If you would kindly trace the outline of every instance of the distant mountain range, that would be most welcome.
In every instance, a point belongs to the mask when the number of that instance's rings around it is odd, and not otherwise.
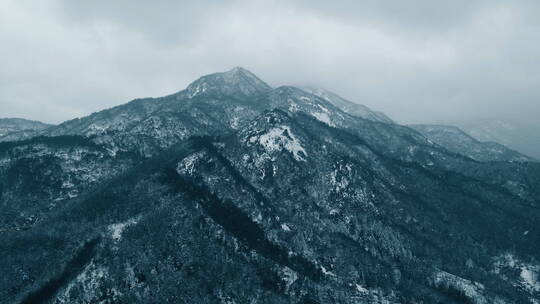
[[[55,126],[44,127],[31,135],[0,143],[0,272],[0,299],[13,303],[537,303],[540,296],[540,163],[498,144],[481,142],[450,126],[402,126],[380,113],[348,101],[327,91],[284,86],[273,88],[242,67],[202,77],[180,92],[165,97],[140,99]]]
[[[0,141],[8,141],[19,140],[23,138],[27,138],[31,137],[35,135],[39,132],[51,126],[52,125],[47,124],[37,121],[28,120],[19,118],[0,118]]]
[[[524,122],[493,120],[475,120],[477,121],[459,122],[455,122],[456,125],[472,136],[481,141],[487,141],[500,143],[521,152],[536,158],[536,159],[540,159],[540,121],[536,123]]]
[[[418,124],[409,126],[418,131],[434,142],[444,147],[453,152],[465,155],[480,161],[534,161],[534,159],[518,152],[510,149],[503,145],[495,142],[486,141],[482,142],[472,137],[457,127],[441,125],[427,125]]]

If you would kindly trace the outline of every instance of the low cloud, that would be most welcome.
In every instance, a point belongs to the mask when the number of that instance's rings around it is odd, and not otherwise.
[[[534,1],[455,1],[451,2],[415,1],[233,1],[197,1],[193,4],[174,1],[53,1],[4,0],[0,4],[0,29],[2,68],[0,72],[0,116],[16,116],[56,123],[126,102],[137,97],[165,95],[180,90],[200,75],[225,70],[238,65],[246,67],[273,85],[292,84],[318,86],[332,90],[354,101],[384,112],[399,122],[429,122],[445,120],[490,119],[534,120],[540,111],[540,44],[536,41],[540,34],[539,5]]]

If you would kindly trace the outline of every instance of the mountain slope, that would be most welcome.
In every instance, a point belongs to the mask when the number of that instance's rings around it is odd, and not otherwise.
[[[330,91],[319,88],[313,88],[303,87],[302,89],[310,93],[322,98],[326,100],[350,114],[367,119],[380,122],[389,123],[394,123],[391,119],[381,112],[374,111],[367,107],[363,105],[352,102]]]
[[[49,211],[58,207],[76,198],[96,185],[124,171],[137,160],[129,155],[112,155],[107,150],[85,138],[76,136],[61,136],[59,137],[37,137],[32,139],[13,142],[0,143],[0,231],[17,231],[30,228],[45,217]]]
[[[6,235],[2,251],[12,252],[1,265],[8,277],[25,279],[16,274],[20,265],[25,265],[26,284],[16,285],[19,280],[3,281],[5,297],[27,300],[45,294],[46,282],[60,282],[50,297],[54,303],[78,303],[109,299],[115,302],[176,302],[188,299],[197,303],[228,301],[243,303],[256,299],[264,303],[336,303],[376,303],[384,300],[394,303],[421,301],[432,303],[461,303],[461,298],[473,303],[506,303],[525,302],[535,293],[525,288],[515,267],[535,270],[534,258],[538,252],[538,233],[531,233],[540,217],[538,210],[523,206],[519,198],[477,180],[464,178],[438,168],[429,169],[386,157],[371,148],[360,138],[343,130],[335,129],[307,115],[276,110],[262,114],[238,132],[223,139],[193,138],[148,161],[75,202],[56,210],[53,215],[28,231]],[[70,266],[92,241],[100,243],[80,266]],[[74,275],[43,268],[50,264],[74,268]],[[517,261],[513,266],[507,263],[506,249],[514,247],[511,258]],[[17,246],[33,241],[36,247],[31,252]],[[45,258],[49,261],[41,266],[31,263]],[[70,229],[70,234],[53,232]]]
[[[28,120],[19,118],[0,118],[0,141],[11,141],[23,139],[28,138],[36,134],[40,131],[45,129],[51,127],[52,125],[47,124],[37,121]]]
[[[412,128],[418,131],[432,141],[455,153],[459,153],[480,161],[533,161],[533,159],[508,148],[506,146],[493,142],[481,142],[475,139],[456,127],[441,125],[408,125]]]

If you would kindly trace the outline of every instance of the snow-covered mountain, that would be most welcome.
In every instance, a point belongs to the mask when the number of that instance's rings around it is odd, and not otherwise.
[[[465,155],[479,161],[535,161],[532,158],[510,149],[503,145],[495,142],[482,142],[477,140],[455,126],[415,124],[409,126],[418,131],[434,142],[453,152]]]
[[[44,130],[40,136],[20,141],[0,143],[0,253],[0,298],[15,303],[435,303],[533,303],[540,297],[540,233],[536,230],[540,219],[540,164],[534,162],[478,161],[429,140],[426,136],[406,126],[361,117],[348,112],[324,98],[291,86],[272,88],[248,71],[237,67],[231,71],[204,76],[180,92],[160,98],[140,99]]]
[[[230,132],[237,129],[263,111],[277,108],[292,112],[303,112],[311,114],[319,120],[332,126],[355,128],[359,122],[354,116],[346,112],[326,99],[297,88],[289,86],[272,88],[249,71],[238,67],[229,71],[204,76],[191,83],[186,89],[174,94],[159,98],[138,99],[124,105],[102,111],[80,119],[71,120],[44,131],[40,135],[52,136],[65,135],[79,135],[93,138],[96,143],[105,143],[112,151],[136,151],[143,155],[148,156],[179,141],[194,135],[212,135]]]

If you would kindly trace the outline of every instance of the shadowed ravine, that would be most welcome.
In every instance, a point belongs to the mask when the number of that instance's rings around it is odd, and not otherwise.
[[[38,289],[28,294],[20,303],[23,304],[37,304],[46,303],[55,296],[58,291],[77,276],[85,267],[90,262],[94,255],[96,246],[100,243],[99,237],[86,242],[73,258],[65,267],[63,271],[56,277],[51,279]]]

